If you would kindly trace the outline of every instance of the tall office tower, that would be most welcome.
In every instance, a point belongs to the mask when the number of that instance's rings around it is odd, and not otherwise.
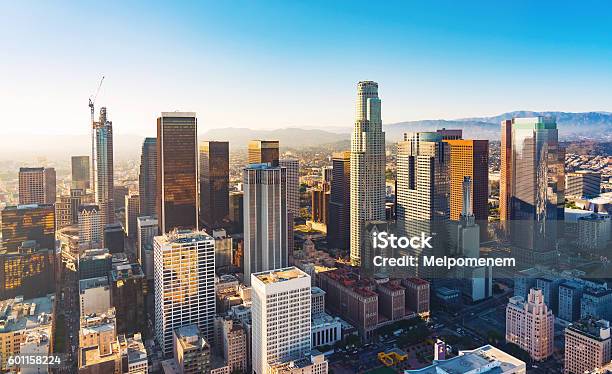
[[[534,288],[529,291],[527,302],[521,296],[511,297],[506,309],[506,341],[517,345],[528,353],[533,360],[538,361],[544,360],[553,354],[554,322],[554,317],[552,312],[544,302],[542,290]]]
[[[114,172],[113,149],[113,131],[112,122],[107,119],[107,108],[101,107],[99,115],[99,121],[93,123],[92,166],[92,177],[94,185],[95,201],[100,208],[101,220],[103,224],[115,223],[114,202]]]
[[[596,320],[588,318],[569,325],[565,330],[565,358],[564,373],[569,374],[580,374],[590,372],[610,362],[611,358],[611,350],[610,323],[606,320]]]
[[[512,222],[510,228],[512,242],[520,252],[517,256],[520,262],[534,263],[536,255],[541,262],[557,259],[554,253],[557,243],[557,224],[564,219],[564,160],[565,150],[559,145],[556,119],[547,117],[535,117],[531,118],[514,118],[510,124],[511,128],[510,146],[511,150],[511,162],[509,200],[509,218]],[[506,183],[500,180],[500,185]],[[504,131],[501,137],[505,137]]]
[[[248,145],[248,156],[247,160],[248,164],[270,163],[272,167],[273,166],[279,166],[279,141],[275,140],[251,140]]]
[[[349,249],[350,243],[350,216],[351,212],[350,205],[351,201],[350,178],[351,167],[350,166],[351,152],[341,152],[333,154],[332,163],[332,172],[331,189],[329,203],[329,224],[327,228],[327,239],[331,246],[342,249]]]
[[[321,168],[322,183],[326,183],[331,184],[331,183],[333,179],[333,166],[325,166]],[[349,154],[349,158],[350,160],[350,156]]]
[[[350,221],[350,256],[352,264],[360,264],[362,250],[365,246],[365,241],[369,239],[365,237],[365,224],[369,221],[385,221],[385,134],[382,130],[381,107],[381,102],[378,96],[378,83],[370,81],[360,81],[358,85],[358,93],[356,109],[356,118],[351,140],[350,179],[350,194],[351,198]]]
[[[450,155],[448,143],[444,142],[441,134],[433,132],[404,133],[404,141],[398,143],[397,164],[397,185],[396,189],[397,203],[396,211],[397,219],[397,228],[399,235],[408,236],[418,236],[424,233],[428,236],[433,235],[434,239],[433,249],[426,249],[431,256],[434,249],[441,252],[446,250],[443,238],[449,216],[449,167]],[[437,269],[432,267],[415,267],[412,275],[419,277],[431,277]],[[420,257],[425,254],[422,249],[409,249],[411,255]]]
[[[601,173],[597,172],[582,170],[579,171],[568,173],[566,177],[565,195],[578,198],[594,198],[600,195],[601,189]]]
[[[16,297],[20,295],[27,298],[39,297],[43,297],[55,291],[55,274],[54,270],[55,258],[55,251],[53,247],[41,248],[40,244],[35,240],[26,240],[15,250],[0,249],[0,300]]]
[[[152,216],[156,214],[157,188],[157,138],[145,138],[142,147],[139,174],[139,189],[141,214],[147,216]]]
[[[87,199],[91,199],[92,195],[91,194],[87,195],[85,190],[81,189],[73,189],[71,188],[70,192],[71,206],[72,224],[78,224],[78,219],[79,207],[84,204],[88,203]]]
[[[55,217],[56,221],[55,225],[57,230],[64,228],[71,225],[73,220],[72,213],[71,200],[71,196],[60,196],[57,200],[55,204]]]
[[[224,227],[228,224],[229,206],[229,143],[220,141],[207,141],[201,143],[199,151],[200,169],[200,216],[203,224],[209,231],[213,229]]]
[[[458,221],[461,215],[463,202],[462,185],[465,176],[469,176],[472,182],[471,197],[474,217],[479,224],[486,223],[488,218],[488,191],[489,187],[488,172],[488,140],[444,140],[450,145],[450,164],[449,168],[450,176],[450,219],[454,221]]]
[[[286,267],[288,263],[288,222],[287,205],[285,192],[286,180],[286,169],[265,164],[252,164],[243,170],[244,208],[244,276],[245,282],[249,283],[253,273]]]
[[[123,210],[125,207],[125,197],[129,195],[129,186],[123,185],[115,185],[114,188],[114,208],[117,210]]]
[[[215,263],[214,258],[214,239],[202,231],[175,230],[169,233],[154,238],[155,334],[165,356],[172,352],[172,332],[177,328],[193,324],[198,326],[208,341],[212,341],[213,335],[215,309],[214,276]]]
[[[125,233],[129,238],[133,239],[137,239],[137,218],[141,215],[140,208],[140,196],[137,194],[131,194],[125,197]]]
[[[271,372],[273,365],[300,358],[311,349],[311,278],[307,274],[295,267],[286,268],[251,274],[252,294],[252,358],[253,372],[258,374]]]
[[[208,340],[195,323],[177,328],[172,332],[173,340],[173,351],[174,361],[178,369],[178,372],[184,374],[211,373],[211,348]]]
[[[56,200],[56,173],[54,168],[37,167],[37,168],[23,167],[19,169],[19,204],[23,205],[30,204],[54,204]]]
[[[138,237],[137,246],[137,258],[145,274],[148,281],[153,281],[153,271],[154,267],[153,260],[153,247],[154,237],[158,235],[159,231],[158,221],[155,217],[149,216],[142,216],[137,218],[137,239]]]
[[[480,258],[480,229],[478,224],[476,224],[475,216],[473,212],[472,195],[473,197],[472,188],[473,184],[470,176],[464,176],[462,187],[462,210],[459,219],[457,242],[457,254],[462,257],[469,258]],[[492,271],[491,267],[479,266],[467,266],[458,269],[459,282],[461,287],[461,291],[473,302],[492,296]]]
[[[79,189],[86,190],[90,188],[90,167],[89,156],[71,156],[71,189]]]
[[[449,129],[444,128],[436,130],[436,133],[440,134],[442,136],[442,140],[457,140],[462,139],[462,129]]]
[[[299,179],[299,160],[295,159],[283,159],[278,161],[280,166],[286,168],[286,185],[285,189],[286,191],[287,213],[287,250],[290,256],[293,256],[295,242],[294,239],[294,218],[299,216],[300,212],[300,195],[299,190],[300,186]]]
[[[311,203],[312,221],[317,222],[323,223],[325,225],[329,225],[329,209],[330,197],[329,184],[323,182],[320,186],[316,187],[311,190]]]
[[[288,212],[293,214],[294,217],[299,216],[300,205],[299,190],[300,186],[299,179],[299,159],[279,159],[279,166],[287,168],[287,208]]]
[[[82,249],[91,249],[100,248],[103,246],[104,232],[103,217],[99,206],[95,204],[87,204],[79,206],[79,216],[78,220],[79,236],[79,247]]]
[[[510,198],[512,175],[512,120],[503,120],[501,123],[501,134],[500,157],[500,189],[499,196],[500,218],[501,222],[510,220]]]
[[[1,222],[2,232],[2,249],[9,251],[17,251],[24,241],[35,240],[42,248],[55,250],[55,213],[54,206],[50,204],[33,204],[27,205],[7,206],[1,213],[2,218]]]
[[[199,195],[197,190],[198,182],[198,172],[197,123],[196,113],[190,112],[162,112],[157,121],[157,163],[158,167],[157,190],[157,215],[160,227],[160,233],[165,234],[176,228],[181,229],[198,229],[198,221]]]
[[[243,199],[244,195],[242,191],[232,191],[229,195],[229,218],[232,224],[232,233],[243,233]]]
[[[145,297],[147,290],[147,286],[144,274],[139,264],[122,264],[114,266],[108,277],[110,285],[110,295],[111,305],[116,309],[117,327],[117,332],[131,335],[135,333],[144,332],[146,327]]]

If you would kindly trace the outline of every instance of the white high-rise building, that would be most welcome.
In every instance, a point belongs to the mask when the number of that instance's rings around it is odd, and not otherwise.
[[[351,141],[350,176],[350,193],[351,199],[350,222],[350,257],[353,264],[360,264],[361,252],[365,242],[365,223],[369,221],[380,221],[385,219],[385,134],[382,130],[381,107],[381,102],[378,96],[378,83],[370,81],[360,81],[358,85],[358,94],[356,110],[356,119]]]
[[[285,362],[302,358],[311,348],[311,277],[294,266],[287,268],[251,274],[252,294],[252,358],[253,372],[257,374],[268,373],[273,366]]]
[[[215,299],[214,288],[214,239],[202,231],[181,230],[175,230],[170,233],[154,238],[154,279],[155,301],[155,330],[156,338],[162,349],[164,355],[172,353],[172,334],[174,329],[192,324],[196,324],[208,341],[212,341],[214,334]]]
[[[299,159],[279,159],[279,165],[287,169],[286,173],[287,187],[287,212],[292,213],[295,217],[299,216],[300,205],[299,202]]]
[[[159,227],[157,218],[150,216],[142,216],[137,218],[137,253],[138,261],[146,276],[147,280],[153,280],[153,247],[154,237],[159,235]]]
[[[252,164],[243,170],[243,187],[244,195],[243,211],[244,233],[244,277],[246,284],[250,283],[252,273],[266,271],[281,268],[288,266],[288,225],[287,202],[285,193],[286,179],[286,169],[281,167],[275,167],[268,164]]]
[[[78,219],[79,247],[82,249],[102,248],[103,244],[104,233],[102,220],[103,218],[99,206],[96,204],[86,204],[79,207]]]

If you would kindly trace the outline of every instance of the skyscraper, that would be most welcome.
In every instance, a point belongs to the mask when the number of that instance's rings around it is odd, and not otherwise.
[[[300,187],[299,178],[299,160],[295,159],[283,159],[278,161],[281,167],[286,168],[286,185],[285,187],[286,191],[287,213],[287,250],[291,257],[294,250],[294,218],[299,216],[300,212],[300,195],[299,191]]]
[[[329,204],[329,223],[327,229],[327,237],[329,244],[336,248],[348,249],[350,245],[350,205],[351,201],[350,184],[350,162],[351,152],[341,152],[333,154],[332,163],[332,173],[331,188]]]
[[[214,239],[202,231],[176,230],[154,238],[154,279],[155,301],[155,330],[156,338],[165,356],[172,352],[172,332],[177,328],[192,324],[196,324],[208,341],[212,341],[214,335],[213,329],[215,309],[214,274],[215,263],[214,258]]]
[[[28,205],[7,206],[1,213],[2,217],[1,225],[2,229],[2,248],[8,251],[17,251],[23,242],[31,240],[35,240],[43,249],[55,250],[55,213],[54,206],[50,204],[34,204]]]
[[[534,288],[530,290],[526,302],[521,296],[511,297],[506,309],[506,341],[517,345],[528,353],[533,360],[538,361],[544,360],[553,354],[554,322],[554,317],[552,312],[544,302],[542,291]]]
[[[463,200],[462,187],[464,177],[469,176],[472,182],[471,196],[474,218],[481,224],[486,222],[488,218],[488,190],[489,186],[488,173],[488,140],[444,140],[450,145],[450,164],[449,168],[450,176],[450,219],[454,221],[458,221],[462,211]]]
[[[125,197],[125,234],[129,237],[134,240],[137,238],[137,218],[141,215],[140,210],[140,196],[137,194],[131,194]]]
[[[253,273],[286,267],[288,263],[288,238],[287,205],[285,192],[286,180],[286,169],[265,164],[250,164],[243,172],[244,206],[244,272],[245,282],[250,282],[250,275]]]
[[[137,218],[138,241],[137,242],[137,258],[146,276],[147,280],[153,280],[153,245],[154,237],[158,235],[159,226],[156,218],[149,216],[142,216]]]
[[[54,168],[35,167],[37,168],[23,167],[19,169],[19,204],[25,205],[28,204],[54,204],[56,200],[56,173]]]
[[[396,189],[397,203],[396,211],[397,219],[397,228],[399,235],[411,237],[423,234],[434,237],[433,249],[440,251],[446,250],[442,234],[445,232],[449,216],[449,175],[448,171],[450,155],[448,144],[442,140],[442,134],[433,132],[404,133],[404,141],[398,143],[397,164],[397,185]],[[432,276],[435,269],[431,267],[414,267],[412,276],[425,277]],[[410,249],[412,256],[424,256],[423,250],[434,251],[430,249],[416,249]]]
[[[152,216],[156,214],[157,188],[157,138],[145,138],[142,146],[140,167],[139,172],[139,184],[140,206],[141,214],[147,216]]]
[[[506,179],[510,177],[509,182],[505,180],[500,181],[500,185],[509,185],[508,219],[512,221],[510,226],[512,242],[517,247],[528,251],[530,257],[522,260],[529,262],[534,262],[534,252],[544,253],[554,251],[557,243],[557,224],[564,216],[564,190],[565,186],[564,169],[564,160],[565,152],[558,142],[558,132],[555,119],[548,117],[535,117],[531,118],[514,118],[510,124],[504,123],[502,135],[507,144],[507,131],[505,127],[510,126],[510,145],[511,151],[510,172],[502,175]]]
[[[198,182],[197,119],[195,112],[162,112],[157,121],[157,163],[158,167],[157,190],[157,214],[160,227],[160,233],[164,234],[175,228],[186,229],[198,229],[198,221],[199,195],[197,190]]]
[[[291,267],[251,274],[252,294],[253,301],[251,310],[252,316],[252,356],[253,372],[258,374],[268,373],[273,366],[281,363],[303,357],[311,348],[311,279],[307,274],[295,267]]]
[[[251,140],[248,145],[248,158],[247,160],[248,164],[270,163],[272,167],[273,166],[279,166],[279,142],[276,140]]]
[[[90,188],[90,167],[89,156],[71,156],[71,189],[79,189],[86,190]]]
[[[503,120],[501,123],[501,134],[500,157],[500,190],[499,195],[500,215],[500,219],[502,222],[510,220],[510,198],[512,174],[512,120]]]
[[[103,217],[100,209],[97,204],[86,204],[79,207],[79,216],[78,220],[79,236],[79,245],[81,249],[92,249],[99,248],[103,245],[104,233],[104,225],[102,221]]]
[[[99,121],[93,123],[93,134],[92,159],[95,200],[100,209],[101,219],[103,224],[115,223],[114,204],[114,170],[113,147],[113,131],[112,122],[107,119],[107,108],[100,108]]]
[[[300,205],[299,192],[300,185],[299,180],[299,159],[279,159],[279,166],[287,168],[287,208],[288,212],[293,214],[294,217],[299,216]]]
[[[229,206],[229,143],[220,141],[207,141],[201,143],[199,151],[200,169],[200,216],[203,224],[209,231],[216,228],[224,227],[228,224]]]
[[[356,119],[351,141],[350,182],[351,207],[350,212],[350,256],[352,264],[359,264],[362,250],[365,243],[365,223],[369,221],[385,220],[385,135],[382,130],[381,107],[381,102],[378,96],[378,83],[370,81],[363,81],[358,83],[358,93],[356,111]]]

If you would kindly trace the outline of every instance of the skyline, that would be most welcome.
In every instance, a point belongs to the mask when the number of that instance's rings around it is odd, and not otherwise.
[[[154,135],[156,118],[161,111],[184,110],[197,111],[202,130],[226,127],[245,127],[253,129],[351,127],[355,113],[352,90],[357,81],[370,79],[379,82],[384,103],[384,123],[423,119],[454,118],[495,115],[511,110],[564,111],[609,111],[611,75],[606,65],[612,55],[612,33],[605,27],[612,19],[610,4],[590,2],[577,5],[546,2],[503,5],[478,2],[457,5],[446,1],[443,5],[392,3],[380,8],[364,2],[310,3],[306,4],[281,2],[228,4],[218,3],[169,5],[136,2],[124,7],[113,4],[73,4],[60,6],[43,3],[5,3],[6,26],[14,32],[0,34],[0,43],[8,52],[1,73],[4,89],[0,95],[0,109],[5,115],[5,123],[20,124],[3,128],[4,134],[89,134],[87,99],[95,90],[102,75],[106,78],[95,107],[107,106],[117,134]],[[23,113],[29,113],[29,120],[23,121]]]

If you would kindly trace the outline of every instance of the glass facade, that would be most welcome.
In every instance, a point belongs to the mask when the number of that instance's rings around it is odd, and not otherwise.
[[[559,145],[557,125],[554,118],[535,117],[533,118],[514,118],[512,124],[511,164],[513,169],[510,187],[510,218],[513,222],[512,239],[515,245],[532,250],[541,251],[554,250],[557,242],[557,226],[564,216],[564,190],[565,186],[564,169],[565,150]]]
[[[224,227],[228,224],[229,206],[229,142],[207,141],[200,144],[200,212],[203,225],[208,229]]]
[[[157,190],[158,202],[157,211],[161,233],[166,233],[175,228],[186,229],[196,229],[198,225],[198,193],[197,189],[198,183],[197,121],[195,113],[168,112],[161,115],[157,121],[158,157],[158,167]]]
[[[53,204],[45,204],[35,205],[24,205],[12,206],[5,208],[2,212],[2,248],[8,252],[17,251],[23,241],[34,240],[39,244],[40,248],[53,250],[55,247],[55,210]]]

